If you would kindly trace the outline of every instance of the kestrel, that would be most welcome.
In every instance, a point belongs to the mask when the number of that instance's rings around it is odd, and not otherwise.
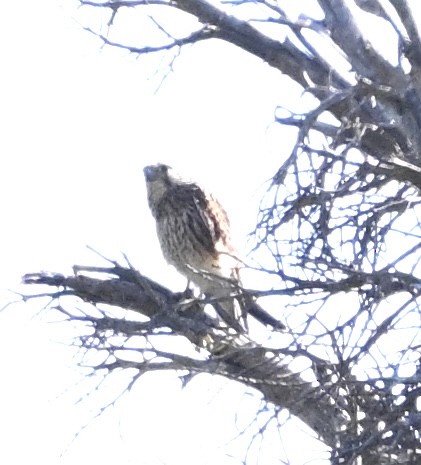
[[[226,212],[215,198],[193,182],[184,180],[167,165],[158,164],[144,168],[149,206],[156,221],[157,232],[164,258],[189,280],[194,283],[207,298],[211,299],[212,304],[223,321],[238,332],[247,332],[247,313],[249,313],[263,324],[268,324],[277,329],[285,329],[284,325],[270,315],[257,304],[254,299],[243,290],[239,275],[240,264],[230,237],[230,224]]]

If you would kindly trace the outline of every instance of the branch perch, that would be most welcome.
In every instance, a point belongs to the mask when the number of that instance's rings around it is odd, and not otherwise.
[[[314,429],[325,442],[333,447],[335,443],[337,433],[345,423],[345,418],[337,404],[328,393],[315,383],[310,383],[303,380],[300,375],[289,370],[284,363],[286,351],[269,349],[258,345],[243,335],[233,336],[217,327],[214,320],[203,312],[203,302],[193,301],[185,310],[181,294],[175,293],[146,277],[134,269],[116,265],[108,268],[88,267],[74,267],[77,273],[72,276],[65,276],[61,274],[35,273],[24,275],[23,282],[27,285],[46,285],[55,288],[64,288],[66,297],[72,296],[94,305],[105,304],[129,309],[149,318],[149,322],[143,323],[111,317],[77,316],[66,309],[66,316],[71,320],[87,322],[95,328],[95,337],[100,341],[105,340],[99,336],[106,331],[128,337],[154,334],[157,329],[167,327],[172,335],[184,336],[197,347],[206,348],[208,355],[206,360],[198,361],[188,357],[174,358],[176,354],[164,354],[167,361],[161,369],[178,369],[183,368],[193,373],[206,372],[220,375],[239,381],[261,392],[265,400],[288,410]],[[97,369],[136,368],[141,371],[147,371],[149,361],[134,362],[116,359],[116,361],[98,365]],[[94,343],[91,336],[89,350],[105,350],[101,342]],[[87,276],[92,272],[103,275],[103,279]],[[55,297],[60,294],[55,289],[50,296]],[[154,353],[158,357],[162,357],[163,353]],[[158,369],[155,361],[153,369]]]

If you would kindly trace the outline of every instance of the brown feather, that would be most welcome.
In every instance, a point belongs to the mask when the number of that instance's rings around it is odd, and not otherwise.
[[[256,303],[250,298],[235,299],[229,296],[238,292],[241,285],[239,278],[238,261],[230,236],[230,224],[226,212],[217,200],[194,183],[184,181],[179,177],[166,165],[157,165],[144,168],[145,173],[149,205],[156,222],[159,241],[165,259],[189,280],[196,284],[204,294],[220,300],[214,306],[223,320],[237,331],[246,331],[247,306],[253,306],[252,313],[256,313]]]

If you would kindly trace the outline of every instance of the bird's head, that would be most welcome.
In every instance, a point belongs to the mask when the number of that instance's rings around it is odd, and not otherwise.
[[[150,165],[145,167],[143,171],[144,171],[145,178],[147,183],[160,182],[166,182],[169,176],[169,172],[173,169],[167,165],[163,164],[158,164],[156,165]]]
[[[172,187],[183,182],[170,166],[164,164],[148,165],[144,169],[149,205],[154,215],[156,214],[159,203]]]

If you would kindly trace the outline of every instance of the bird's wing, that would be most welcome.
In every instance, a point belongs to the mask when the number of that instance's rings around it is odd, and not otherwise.
[[[206,249],[212,256],[218,253],[217,245],[222,242],[227,251],[231,248],[229,234],[229,221],[226,212],[216,199],[199,188],[194,191],[193,201],[190,205],[191,209],[194,210],[190,216],[191,226],[195,234],[196,238]]]

